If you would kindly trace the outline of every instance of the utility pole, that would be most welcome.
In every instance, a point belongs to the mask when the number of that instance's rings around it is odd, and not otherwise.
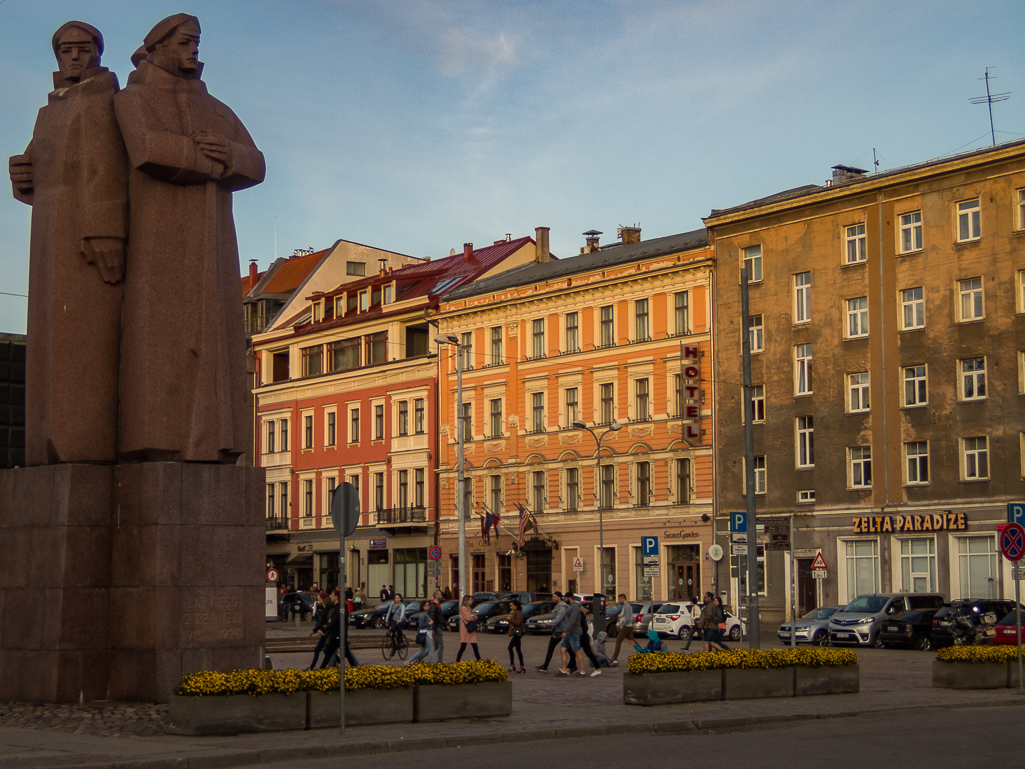
[[[757,528],[755,502],[756,495],[753,437],[752,389],[748,269],[745,264],[740,273],[742,325],[742,354],[745,421],[745,492],[748,521],[747,564],[748,622],[749,648],[760,649],[760,632],[757,575]]]

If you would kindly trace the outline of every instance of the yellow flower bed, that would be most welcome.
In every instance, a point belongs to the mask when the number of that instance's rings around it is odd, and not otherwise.
[[[937,660],[944,662],[987,663],[1003,663],[1018,659],[1019,647],[1014,645],[985,646],[963,645],[956,645],[942,648],[937,652]]]
[[[286,694],[311,691],[331,692],[339,689],[339,673],[337,667],[311,671],[294,669],[276,670],[238,670],[225,673],[206,671],[184,676],[175,694],[186,696],[217,696],[246,694],[257,697],[267,694]],[[491,659],[444,664],[417,664],[407,667],[380,665],[368,665],[345,668],[345,683],[347,692],[369,689],[386,689],[431,684],[465,684],[507,680],[507,674],[503,666]]]
[[[828,667],[854,665],[858,663],[857,655],[848,649],[799,648],[795,649],[773,649],[768,651],[745,649],[737,649],[724,652],[706,652],[694,654],[684,654],[665,652],[635,654],[630,657],[627,668],[629,672],[639,674],[727,669],[767,669],[789,667]]]

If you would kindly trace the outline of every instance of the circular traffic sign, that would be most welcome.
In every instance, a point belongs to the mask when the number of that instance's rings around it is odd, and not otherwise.
[[[269,568],[266,574],[266,578],[268,582],[278,582],[280,576],[278,570],[274,568]]]
[[[1001,552],[1005,558],[1011,561],[1020,561],[1025,554],[1025,529],[1019,523],[1008,523],[1003,528],[1000,537],[1000,548]]]
[[[708,555],[713,561],[717,561],[721,560],[724,554],[723,548],[719,544],[714,544],[710,546],[708,551]]]
[[[439,561],[442,555],[442,549],[438,546],[432,546],[429,550],[429,558],[434,561]]]

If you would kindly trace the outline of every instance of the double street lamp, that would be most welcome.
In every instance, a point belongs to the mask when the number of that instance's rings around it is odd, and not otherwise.
[[[599,590],[604,596],[606,588],[605,577],[603,520],[604,504],[602,497],[601,458],[601,448],[603,439],[610,433],[618,431],[624,426],[620,423],[614,421],[604,430],[600,434],[581,420],[577,419],[572,422],[573,427],[585,430],[590,433],[596,442],[596,471],[597,505],[599,517],[599,573],[600,585]]]
[[[466,513],[465,506],[464,437],[465,432],[462,387],[463,359],[468,346],[460,343],[456,335],[438,335],[433,338],[438,345],[452,345],[456,351],[457,387],[456,391],[457,435],[457,497],[458,555],[458,588],[460,601],[467,593],[466,547],[465,526]]]

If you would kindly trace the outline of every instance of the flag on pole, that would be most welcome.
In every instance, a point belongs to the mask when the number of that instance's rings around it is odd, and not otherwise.
[[[519,527],[519,545],[522,547],[525,543],[525,537],[526,531],[530,528],[536,528],[530,514],[522,504],[518,503],[516,504],[520,514]]]
[[[500,520],[500,516],[496,513],[492,517],[492,523],[496,539],[497,540],[499,533],[498,529]]]
[[[482,537],[487,544],[490,544],[490,529],[495,518],[489,510],[482,519]]]

